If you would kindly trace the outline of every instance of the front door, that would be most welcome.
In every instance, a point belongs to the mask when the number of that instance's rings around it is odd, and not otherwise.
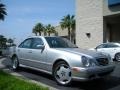
[[[47,58],[47,54],[45,46],[41,38],[34,38],[33,41],[31,48],[32,51],[31,56],[31,61],[33,62],[32,67],[38,68],[41,69],[46,69],[47,65],[47,61],[46,63]]]

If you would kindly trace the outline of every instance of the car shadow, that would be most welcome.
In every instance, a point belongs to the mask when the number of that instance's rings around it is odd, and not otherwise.
[[[0,59],[4,58],[2,57],[4,56],[0,55]]]
[[[40,76],[53,80],[53,77],[50,75],[43,72],[37,71],[39,70],[34,70],[29,68],[21,67],[17,70],[16,71],[12,69],[11,64],[11,60],[10,59],[6,59],[2,61],[2,63],[4,66],[12,71],[19,73],[24,72],[36,75]]]
[[[75,81],[72,82],[70,86],[66,88],[66,89],[71,88],[76,88],[86,90],[105,90],[110,89],[116,87],[120,85],[120,78],[115,76],[110,76],[105,79],[99,79],[85,82]],[[57,85],[55,82],[53,77],[52,76],[45,73],[43,73],[39,71],[33,70],[26,68],[19,68],[21,69],[18,71],[22,71],[34,74],[44,78],[47,78],[48,80],[52,80],[52,83],[49,83],[45,81],[45,83],[44,81],[41,83],[44,83],[51,86],[54,87],[61,89],[64,88],[65,89],[65,87]],[[39,81],[37,78],[32,77],[32,79]],[[55,84],[52,84],[53,83]]]
[[[107,77],[109,78],[103,79],[99,79],[85,82],[80,82],[78,81],[74,82],[76,81],[72,82],[72,87],[76,87],[80,89],[87,90],[106,90],[116,87],[120,85],[120,78],[118,77],[112,76]]]
[[[19,73],[28,78],[35,80],[39,82],[41,82],[48,85],[56,88],[62,90],[74,90],[72,89],[77,90],[82,90],[80,89],[85,90],[105,90],[110,89],[116,87],[120,85],[120,77],[118,77],[114,75],[115,76],[110,76],[105,79],[99,79],[85,82],[75,81],[72,82],[70,86],[66,87],[58,85],[54,80],[52,76],[48,74],[35,70],[34,70],[27,68],[22,67],[16,72]],[[8,67],[11,71],[11,61],[8,59],[6,59],[2,61],[2,64],[6,66],[7,69]],[[22,74],[25,73],[23,72],[28,73],[28,75]],[[43,78],[43,80],[41,79],[39,78]]]
[[[20,69],[16,72],[20,72],[23,71],[29,73],[34,74],[38,76],[41,76],[50,80],[53,80],[53,77],[50,75],[43,72],[41,72],[37,70],[30,69],[28,68],[20,67]]]

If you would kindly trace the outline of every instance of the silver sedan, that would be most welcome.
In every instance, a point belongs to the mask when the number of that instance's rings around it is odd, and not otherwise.
[[[14,53],[13,51],[10,56],[12,61],[12,65],[13,69],[17,70],[20,67],[18,66],[22,66],[38,70],[45,72],[49,74],[53,75],[57,83],[61,85],[68,85],[70,84],[72,80],[78,80],[83,81],[90,80],[98,78],[103,77],[110,74],[114,69],[115,67],[111,58],[109,55],[103,53],[92,51],[90,51],[78,48],[77,46],[73,44],[68,40],[64,38],[58,37],[49,37],[36,36],[28,38],[22,42],[19,46],[18,45],[14,51],[13,49]]]

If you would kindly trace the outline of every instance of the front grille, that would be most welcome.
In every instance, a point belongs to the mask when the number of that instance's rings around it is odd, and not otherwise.
[[[104,65],[102,66],[108,65],[109,61],[107,58],[98,58],[97,61],[99,65]]]
[[[98,76],[104,76],[109,74],[114,71],[112,70],[110,70],[110,71],[102,73],[99,73]]]

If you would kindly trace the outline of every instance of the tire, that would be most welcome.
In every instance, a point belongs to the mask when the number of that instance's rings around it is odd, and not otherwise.
[[[53,73],[54,78],[58,84],[63,86],[67,86],[71,84],[72,78],[71,70],[68,64],[67,64],[63,61],[61,61],[57,63],[54,68]]]
[[[19,68],[19,62],[17,57],[15,56],[13,57],[12,58],[12,69],[14,70],[18,70]]]
[[[2,56],[2,51],[0,51],[0,56]]]
[[[115,60],[118,61],[120,61],[120,53],[117,53],[115,56]]]

